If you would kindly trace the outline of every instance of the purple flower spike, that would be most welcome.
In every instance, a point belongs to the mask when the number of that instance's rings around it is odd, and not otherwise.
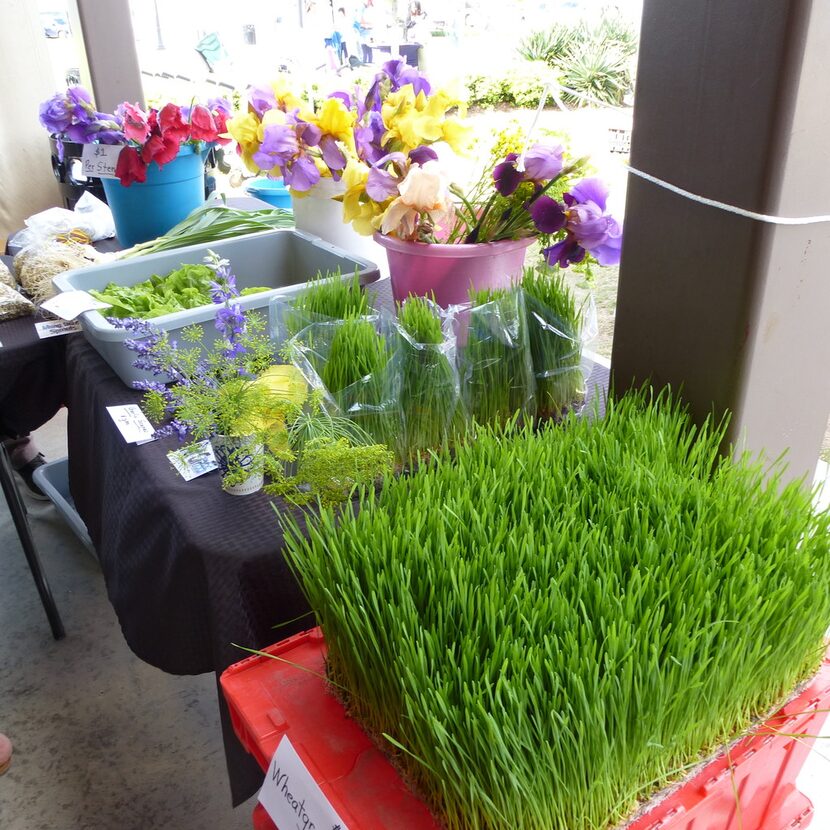
[[[577,243],[576,239],[569,234],[566,239],[554,245],[542,250],[542,255],[549,265],[557,265],[561,268],[567,268],[569,264],[581,262],[586,255],[586,251]]]
[[[553,147],[535,143],[525,154],[525,174],[527,179],[534,181],[545,181],[555,178],[563,171],[563,148],[559,146]]]
[[[409,152],[409,157],[412,162],[419,165],[424,165],[427,161],[439,159],[436,151],[430,147],[425,145],[418,146]]]
[[[494,169],[493,174],[496,190],[503,196],[509,196],[513,194],[523,180],[524,175],[516,170],[516,161],[519,156],[515,153],[509,153],[504,162],[499,163]]]
[[[564,206],[547,195],[542,195],[530,204],[529,211],[538,230],[543,233],[550,234],[555,233],[564,228],[567,220]]]

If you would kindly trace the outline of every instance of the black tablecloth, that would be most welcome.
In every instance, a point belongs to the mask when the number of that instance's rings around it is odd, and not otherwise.
[[[36,429],[51,419],[64,402],[66,391],[66,378],[64,364],[65,336],[39,339],[34,324],[43,320],[39,313],[11,320],[0,322],[0,424],[3,429],[15,434],[24,434]],[[10,257],[0,257],[10,265]]]

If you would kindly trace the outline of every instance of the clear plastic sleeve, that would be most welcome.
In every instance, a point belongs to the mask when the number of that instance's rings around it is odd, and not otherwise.
[[[400,396],[403,430],[400,443],[396,450],[400,458],[405,460],[431,449],[438,449],[450,443],[459,424],[461,388],[457,364],[456,340],[441,309],[425,300],[425,305],[434,316],[441,329],[442,342],[420,343],[398,321],[394,323],[399,338]]]
[[[523,292],[515,288],[509,291],[498,293],[488,302],[458,311],[457,315],[460,350],[460,368],[463,400],[470,417],[479,423],[505,423],[517,413],[523,418],[534,417],[536,410],[534,373],[529,344]]]
[[[569,318],[557,312],[548,305],[525,291],[525,301],[528,329],[528,335],[536,384],[537,415],[541,418],[561,418],[571,411],[579,412],[584,405],[586,394],[586,380],[590,370],[590,363],[583,356],[583,346],[596,336],[596,313],[592,295],[588,295],[579,307],[573,306],[575,313]]]
[[[399,446],[402,432],[402,419],[400,403],[400,363],[396,337],[380,314],[346,320],[312,323],[285,344],[283,352],[302,373],[311,387],[322,395],[323,406],[332,414],[348,418],[367,433],[375,441],[391,447]]]
[[[4,283],[0,283],[0,321],[8,320],[32,314],[36,311],[36,306],[15,290]]]

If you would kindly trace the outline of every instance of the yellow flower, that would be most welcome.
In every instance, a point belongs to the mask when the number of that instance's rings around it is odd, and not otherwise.
[[[365,189],[369,173],[369,166],[351,158],[347,163],[342,179],[345,189],[342,199],[343,207],[343,221],[351,224],[356,231],[362,235],[371,235],[378,227],[380,218],[385,209],[385,204],[381,205],[373,201],[366,196]]]
[[[426,213],[436,225],[448,220],[452,209],[449,191],[449,182],[439,162],[432,160],[420,166],[413,166],[398,187],[400,196],[392,201],[382,218],[380,231],[385,234],[393,232],[400,238],[407,239],[415,235],[422,214]]]
[[[290,111],[302,107],[303,103],[301,99],[292,92],[290,80],[285,75],[278,75],[276,79],[270,83],[273,91],[279,108],[284,111]]]
[[[335,98],[327,98],[316,115],[314,121],[324,134],[328,134],[343,142],[348,142],[352,132],[356,117],[355,113],[348,110],[342,100]]]
[[[442,135],[443,139],[455,153],[463,154],[469,149],[473,135],[473,130],[471,126],[463,122],[458,117],[450,117],[445,119],[442,125]]]
[[[242,152],[242,158],[245,165],[250,171],[257,173],[259,169],[252,157],[258,150],[262,139],[260,122],[256,114],[248,112],[239,114],[227,121],[227,129],[232,137],[239,145]]]

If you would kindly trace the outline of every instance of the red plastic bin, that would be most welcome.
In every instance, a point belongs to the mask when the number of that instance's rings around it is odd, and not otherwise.
[[[326,645],[319,627],[264,649],[281,661],[255,655],[229,667],[220,678],[236,733],[245,748],[266,770],[282,736],[287,734],[311,773],[350,830],[438,830],[438,825],[422,802],[407,789],[392,766],[328,690],[324,681]],[[795,781],[815,740],[830,707],[830,648],[819,671],[801,693],[757,729],[707,765],[628,826],[627,830],[806,830],[812,818],[812,803],[796,789]],[[274,830],[275,825],[259,804],[252,815],[255,830]]]

